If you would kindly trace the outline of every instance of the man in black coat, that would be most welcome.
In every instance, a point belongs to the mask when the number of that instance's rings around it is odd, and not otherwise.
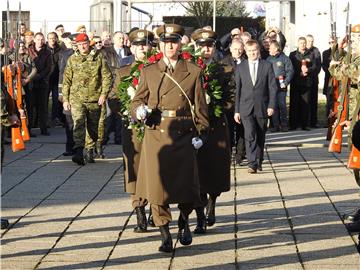
[[[226,114],[227,120],[228,120],[230,139],[232,146],[236,146],[236,153],[235,158],[237,163],[240,165],[245,158],[246,153],[245,150],[244,127],[242,123],[239,124],[235,122],[234,118],[234,114],[235,106],[234,106],[230,112]],[[247,58],[244,48],[244,44],[240,38],[236,38],[231,41],[229,48],[230,54],[224,57],[220,62],[228,66],[231,66],[233,70],[232,73],[231,79],[229,83],[230,88],[234,93],[234,98],[235,96],[236,87],[235,80],[235,70],[238,65]],[[236,131],[236,138],[234,138],[234,131]],[[233,104],[235,105],[235,99]]]
[[[321,65],[323,70],[325,74],[324,81],[323,89],[323,93],[326,97],[326,117],[328,117],[330,112],[331,106],[330,94],[329,89],[329,81],[331,77],[331,75],[329,71],[329,66],[332,59],[331,54],[333,44],[336,42],[331,36],[329,39],[329,45],[330,47],[326,50],[322,52],[322,63]]]
[[[246,43],[245,49],[248,59],[244,61],[237,67],[235,72],[236,90],[236,100],[234,120],[238,123],[242,122],[244,126],[245,134],[246,153],[248,161],[248,173],[256,173],[258,169],[262,171],[263,154],[268,118],[273,115],[276,101],[277,87],[274,73],[272,65],[265,60],[260,59],[260,50],[259,45],[255,40],[251,40]]]

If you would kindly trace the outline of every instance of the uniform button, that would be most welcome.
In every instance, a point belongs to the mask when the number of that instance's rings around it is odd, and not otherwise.
[[[184,94],[179,94],[180,97],[184,96],[182,95]]]
[[[176,132],[179,134],[181,134],[181,131]]]
[[[190,128],[190,131],[193,131],[193,128]]]
[[[214,131],[214,128],[209,129],[212,131]]]
[[[178,106],[179,111],[181,108],[181,106]]]
[[[224,126],[226,126],[226,123],[224,122],[221,124]]]
[[[166,97],[165,93],[163,96],[162,94],[162,98],[165,98]]]
[[[164,133],[164,129],[160,129],[160,132],[163,133]]]
[[[162,116],[161,121],[164,121],[166,119],[163,117]]]

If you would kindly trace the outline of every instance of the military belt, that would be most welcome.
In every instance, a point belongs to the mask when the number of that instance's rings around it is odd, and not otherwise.
[[[182,111],[170,110],[163,110],[161,114],[162,117],[174,117],[187,116],[191,117],[191,113],[190,115],[189,112]]]

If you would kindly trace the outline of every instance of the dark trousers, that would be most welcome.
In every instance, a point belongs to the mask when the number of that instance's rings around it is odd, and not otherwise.
[[[313,83],[315,84],[311,87],[310,94],[310,125],[311,127],[315,127],[317,124],[318,119],[317,119],[318,101],[318,85],[317,83]]]
[[[310,123],[309,119],[310,105],[310,96],[311,88],[303,86],[304,87],[298,86],[294,87],[292,86],[290,90],[290,99],[289,120],[289,124],[291,129],[295,129],[299,126],[303,128],[308,127]]]
[[[267,125],[268,119],[266,118],[262,118],[258,117],[253,114],[240,118],[244,126],[246,152],[248,162],[248,166],[252,168],[258,168],[259,162],[262,163],[263,159],[263,155],[265,140],[265,134],[267,129]]]
[[[243,124],[241,123],[239,124],[235,122],[234,117],[234,112],[231,112],[226,114],[226,116],[228,123],[231,146],[236,148],[236,159],[238,160],[242,160],[245,156],[246,152],[245,148],[244,129]]]
[[[47,129],[48,109],[47,110],[48,102],[47,104],[48,96],[48,89],[47,85],[34,85],[32,91],[32,93],[30,97],[30,108],[28,112],[29,122],[29,129],[33,128],[34,122],[34,113],[35,109],[38,117],[38,118],[40,130],[44,133]]]
[[[74,125],[72,117],[70,111],[65,113],[66,120],[65,123],[66,141],[66,152],[70,152],[73,151],[74,144],[73,135],[73,129]]]
[[[59,95],[58,82],[54,82],[56,83],[50,83],[49,86],[48,99],[49,101],[49,96],[51,92],[52,100],[52,104],[51,119],[53,120],[56,118],[60,118],[59,111],[59,109],[60,103],[58,99]]]
[[[122,121],[121,117],[117,113],[111,112],[111,114],[106,118],[105,133],[104,139],[106,143],[109,139],[110,134],[113,130],[114,132],[114,142],[117,143],[121,143],[121,135]]]

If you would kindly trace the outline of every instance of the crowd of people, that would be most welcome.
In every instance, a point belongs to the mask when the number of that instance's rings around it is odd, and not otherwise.
[[[1,53],[11,55],[16,49],[24,68],[23,85],[30,137],[37,136],[32,128],[40,127],[40,135],[49,136],[48,126],[63,125],[66,131],[66,143],[64,156],[72,156],[72,161],[79,165],[94,163],[96,158],[105,158],[103,146],[109,142],[110,133],[114,131],[114,143],[123,145],[125,191],[131,194],[131,201],[137,217],[135,232],[146,232],[148,225],[160,227],[162,242],[158,251],[173,252],[173,246],[169,226],[172,219],[169,205],[177,203],[180,210],[178,221],[179,232],[178,237],[181,244],[190,245],[192,241],[188,218],[194,209],[198,218],[194,234],[203,234],[216,223],[215,207],[217,198],[223,193],[230,190],[231,152],[233,148],[237,164],[248,166],[248,173],[253,174],[262,171],[265,135],[269,126],[271,132],[285,132],[299,128],[306,131],[318,126],[317,114],[319,74],[322,67],[326,73],[338,63],[332,63],[329,54],[323,53],[323,60],[318,49],[314,45],[313,35],[298,38],[298,48],[287,57],[283,51],[287,40],[278,28],[272,26],[257,38],[236,28],[221,38],[209,26],[198,29],[186,36],[183,26],[172,24],[164,24],[150,31],[134,28],[128,34],[118,31],[112,34],[106,31],[99,36],[87,31],[84,25],[78,27],[75,33],[66,32],[63,25],[56,26],[55,30],[46,35],[27,30],[25,24],[20,27],[20,39],[7,52],[3,44]],[[330,105],[330,90],[325,79],[324,93]],[[145,216],[145,207],[150,204],[150,217]],[[290,105],[288,113],[287,104],[288,87],[290,90]],[[327,104],[327,115],[332,113],[332,106]],[[50,94],[52,99],[51,113],[48,112]],[[333,46],[335,40],[330,40],[329,45]]]

